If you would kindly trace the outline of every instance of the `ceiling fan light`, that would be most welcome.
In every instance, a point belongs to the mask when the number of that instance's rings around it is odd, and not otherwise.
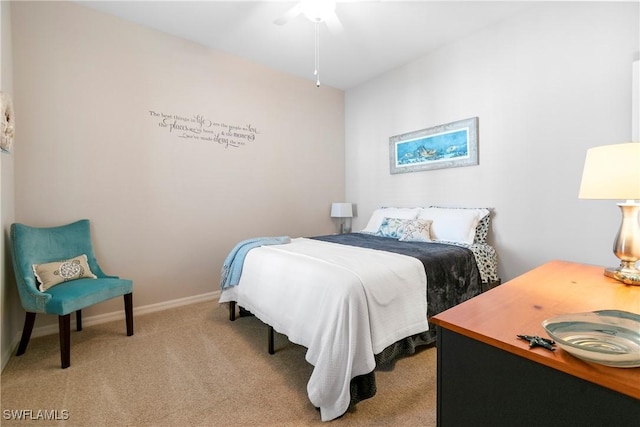
[[[313,22],[322,22],[324,21],[335,12],[336,4],[335,0],[302,0],[301,4],[302,12],[307,18]]]

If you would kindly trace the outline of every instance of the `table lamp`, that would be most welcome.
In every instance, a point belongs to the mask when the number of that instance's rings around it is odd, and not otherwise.
[[[610,199],[627,200],[618,204],[622,214],[622,221],[617,235],[614,241],[613,252],[620,260],[620,266],[616,268],[606,268],[604,274],[629,284],[640,285],[640,271],[636,266],[640,256],[640,142],[601,146],[592,148],[587,151],[579,195],[580,199]]]
[[[332,203],[331,212],[331,218],[339,218],[340,230],[340,234],[346,233],[350,232],[350,226],[346,226],[346,219],[349,218],[349,219],[353,217],[352,204],[348,203],[340,202],[342,203]]]

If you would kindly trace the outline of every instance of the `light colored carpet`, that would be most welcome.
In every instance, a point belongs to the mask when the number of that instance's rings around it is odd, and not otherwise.
[[[436,413],[436,347],[421,349],[413,356],[400,359],[391,371],[376,371],[378,393],[372,398],[359,403],[342,417],[329,423],[321,423],[319,413],[308,400],[306,386],[312,367],[304,360],[305,348],[289,342],[285,336],[276,334],[274,355],[267,354],[267,327],[254,317],[244,317],[230,323],[226,306],[212,301],[134,317],[135,336],[126,337],[124,320],[100,325],[87,326],[79,333],[72,330],[71,367],[61,370],[57,335],[32,339],[24,356],[11,358],[1,376],[1,426],[53,425],[76,426],[305,426],[324,425],[353,426],[434,426]],[[20,410],[29,420],[12,420],[12,414]],[[42,420],[37,417],[54,415],[60,420]]]

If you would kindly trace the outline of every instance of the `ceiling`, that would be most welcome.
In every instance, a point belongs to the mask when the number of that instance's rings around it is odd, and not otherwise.
[[[342,25],[342,31],[332,33],[325,23],[320,25],[320,84],[344,90],[354,87],[374,77],[422,56],[439,47],[453,42],[533,6],[536,1],[461,1],[337,0],[336,13]],[[314,24],[302,14],[282,25],[275,25],[275,21],[296,5],[296,1],[132,1],[79,1],[83,5],[147,27],[190,40],[210,48],[230,53],[254,62],[307,79],[314,85]]]

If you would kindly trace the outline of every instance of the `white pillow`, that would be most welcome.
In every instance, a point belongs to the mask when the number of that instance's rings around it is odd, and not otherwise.
[[[477,226],[480,219],[490,213],[487,209],[469,209],[441,208],[423,208],[417,218],[432,220],[431,231],[431,236],[433,240],[440,240],[471,244],[473,243]]]
[[[372,233],[377,233],[381,225],[384,218],[414,219],[416,219],[421,209],[419,208],[401,208],[387,207],[375,210],[371,216],[366,227],[361,231]]]

